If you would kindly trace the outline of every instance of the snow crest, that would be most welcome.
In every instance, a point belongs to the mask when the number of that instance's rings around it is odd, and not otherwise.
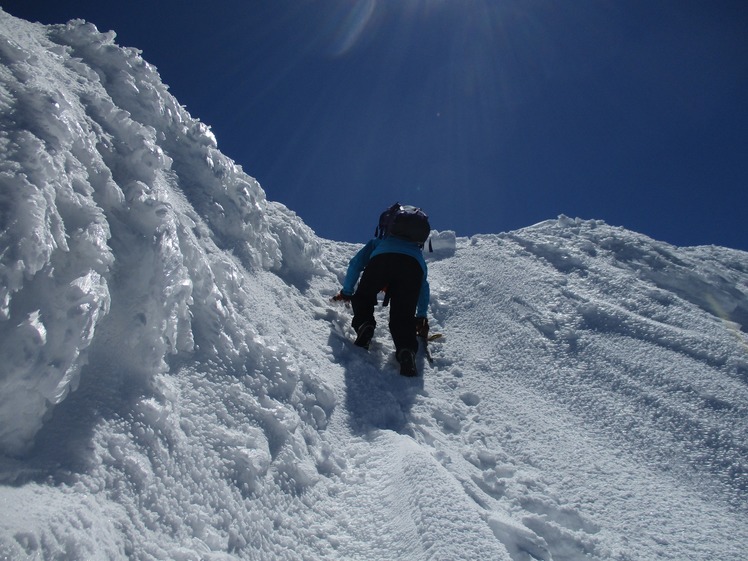
[[[165,357],[195,350],[194,318],[219,328],[201,331],[201,349],[229,353],[218,341],[233,329],[233,346],[240,338],[220,284],[242,267],[251,270],[271,270],[299,284],[318,268],[318,245],[308,227],[282,205],[268,202],[260,185],[220,152],[209,128],[189,115],[168,92],[155,69],[144,61],[137,50],[116,46],[114,32],[102,33],[82,20],[47,28],[18,20],[1,12],[0,69],[0,144],[5,155],[0,165],[0,352],[4,358],[0,380],[0,450],[14,454],[27,451],[46,414],[77,387],[81,371],[100,339],[119,349],[110,358],[111,367],[148,377],[165,369]],[[209,262],[218,250],[230,251],[238,261]]]

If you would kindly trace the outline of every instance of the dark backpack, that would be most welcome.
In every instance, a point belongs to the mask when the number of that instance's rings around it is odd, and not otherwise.
[[[380,238],[391,236],[417,243],[423,246],[430,234],[431,229],[428,218],[425,212],[419,208],[408,205],[402,205],[396,203],[381,214],[378,226],[375,231],[375,237]]]

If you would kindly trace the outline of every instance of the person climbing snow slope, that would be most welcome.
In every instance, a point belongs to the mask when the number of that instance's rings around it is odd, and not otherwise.
[[[415,358],[418,348],[418,337],[428,337],[427,313],[430,296],[427,265],[423,256],[422,250],[430,232],[428,217],[421,209],[396,203],[382,213],[375,235],[350,261],[342,288],[335,300],[350,301],[353,309],[352,326],[356,333],[355,345],[368,349],[376,327],[374,312],[379,292],[385,291],[384,305],[390,304],[389,329],[395,346],[396,358],[400,366],[400,373],[405,376],[418,376]]]

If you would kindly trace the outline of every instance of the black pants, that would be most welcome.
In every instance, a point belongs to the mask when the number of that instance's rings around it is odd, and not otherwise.
[[[389,328],[396,350],[407,349],[417,352],[418,344],[416,335],[415,314],[423,277],[423,270],[417,260],[408,255],[396,253],[385,253],[377,255],[371,259],[364,270],[357,289],[351,300],[354,314],[352,324],[355,331],[365,323],[369,322],[375,325],[374,310],[377,304],[377,294],[386,288],[390,299],[390,309]]]

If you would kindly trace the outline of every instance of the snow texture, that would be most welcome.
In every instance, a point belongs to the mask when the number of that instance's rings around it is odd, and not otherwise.
[[[219,151],[211,130],[180,106],[138,50],[117,46],[114,36],[80,20],[50,27],[26,22],[0,11],[0,515],[0,559],[333,560],[707,560],[743,558],[748,541],[748,253],[719,247],[678,248],[602,222],[561,217],[513,232],[464,238],[449,231],[431,232],[431,330],[446,335],[430,344],[432,366],[419,354],[419,379],[398,376],[384,308],[379,310],[379,327],[369,353],[350,345],[350,309],[331,302],[357,245],[320,239],[291,210],[268,200],[259,184]]]

